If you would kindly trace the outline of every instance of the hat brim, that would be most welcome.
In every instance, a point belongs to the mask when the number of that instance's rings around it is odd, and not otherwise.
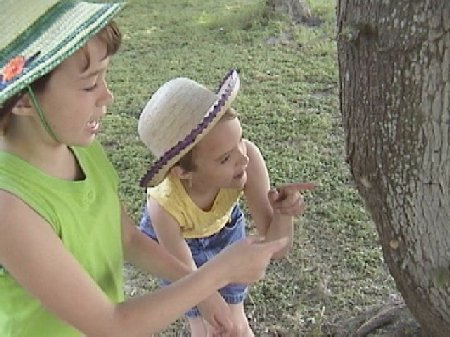
[[[6,82],[2,79],[2,84],[0,88],[0,105],[40,77],[48,73],[76,51],[105,26],[119,10],[123,8],[124,3],[96,3],[65,1],[59,1],[55,4],[51,1],[47,1],[49,8],[45,8],[39,1],[33,2],[27,2],[14,0],[8,11],[15,11],[12,18],[17,18],[17,13],[21,14],[21,23],[25,31],[12,31],[9,27],[13,22],[6,17],[0,20],[0,28],[3,33],[11,35],[0,40],[2,47],[0,54],[0,68],[4,67],[8,61],[17,56],[28,58],[34,56],[22,71],[13,78]],[[34,13],[35,5],[41,12],[40,16],[28,18],[25,13]],[[21,10],[21,6],[25,8],[25,4],[30,8]]]
[[[240,87],[240,80],[237,71],[233,69],[229,71],[222,81],[217,91],[217,99],[213,103],[204,116],[201,122],[183,139],[157,159],[149,168],[146,173],[142,178],[140,182],[140,187],[150,187],[158,185],[165,177],[168,171],[204,137],[208,134],[230,107],[236,97]]]

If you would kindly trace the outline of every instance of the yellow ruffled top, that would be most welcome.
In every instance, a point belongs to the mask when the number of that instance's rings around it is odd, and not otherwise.
[[[173,217],[179,224],[184,238],[200,238],[209,236],[217,232],[224,227],[229,220],[233,207],[242,194],[242,190],[238,189],[221,189],[215,199],[213,205],[209,211],[204,211],[195,204],[185,190],[180,180],[172,175],[168,175],[158,186],[147,189],[147,197],[151,197]]]

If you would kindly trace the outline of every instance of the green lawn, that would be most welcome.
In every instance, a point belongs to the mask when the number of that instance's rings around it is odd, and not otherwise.
[[[152,93],[165,81],[178,76],[189,77],[213,89],[230,68],[240,68],[241,90],[235,104],[244,128],[244,136],[258,144],[266,160],[273,184],[294,181],[315,181],[321,185],[312,193],[307,193],[308,210],[298,222],[294,248],[288,258],[271,266],[265,279],[252,287],[246,304],[248,316],[257,336],[326,336],[327,324],[341,317],[348,317],[359,313],[368,306],[384,302],[394,289],[392,281],[383,264],[375,230],[354,187],[344,158],[343,133],[339,111],[335,30],[335,0],[309,0],[313,13],[323,21],[319,27],[294,26],[282,18],[267,17],[262,0],[185,0],[131,0],[117,19],[124,35],[123,47],[112,60],[108,78],[116,99],[104,124],[101,139],[121,177],[121,195],[137,222],[145,191],[138,186],[138,181],[152,159],[137,137],[137,120],[141,109]],[[155,281],[132,270],[127,270],[129,297],[155,288]],[[175,336],[182,325],[179,321],[159,336]]]

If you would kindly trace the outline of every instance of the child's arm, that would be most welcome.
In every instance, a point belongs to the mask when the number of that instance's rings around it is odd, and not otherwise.
[[[171,285],[147,295],[118,304],[112,303],[102,291],[67,250],[47,222],[22,201],[7,192],[0,190],[0,213],[2,217],[0,224],[0,263],[17,282],[51,312],[77,329],[83,334],[92,337],[117,337],[121,336],[140,337],[148,336],[162,329],[181,315],[185,311],[219,288],[231,282],[251,283],[262,277],[272,254],[284,246],[286,242],[280,241],[267,244],[254,243],[244,240],[232,246],[204,266]],[[161,254],[155,249],[158,257],[165,256],[165,263],[175,264],[167,254]]]
[[[190,273],[192,269],[171,254],[167,249],[163,249],[156,241],[151,240],[136,227],[124,208],[121,213],[122,217],[122,242],[125,260],[131,263],[137,267],[145,271],[150,272],[155,276],[163,279],[172,280],[176,280]]]
[[[157,236],[159,243],[164,247],[179,260],[189,267],[192,271],[198,269],[192,257],[191,252],[182,234],[180,226],[176,220],[163,208],[153,199],[149,198],[147,202],[147,209],[150,215],[153,227]]]
[[[174,218],[169,215],[159,204],[152,199],[147,202],[147,208],[151,215],[152,223],[161,246],[153,240],[149,240],[147,236],[138,231],[124,210],[122,210],[122,223],[127,224],[124,228],[126,238],[125,242],[124,250],[126,254],[125,258],[136,266],[143,270],[150,272],[154,275],[171,281],[175,281],[197,269],[189,248],[180,231],[180,227]],[[215,292],[205,300],[198,304],[198,308],[204,318],[216,329],[228,331],[232,329],[231,313],[229,307],[219,293]],[[160,249],[162,245],[166,249]]]
[[[248,208],[259,234],[264,237],[269,241],[284,237],[289,238],[289,243],[285,250],[277,253],[273,258],[279,258],[284,256],[288,251],[292,245],[293,233],[293,215],[301,213],[304,209],[304,202],[297,190],[292,188],[280,190],[280,192],[270,191],[270,181],[265,162],[259,150],[256,145],[246,140],[247,154],[249,158],[249,163],[247,169],[247,180],[244,191]]]

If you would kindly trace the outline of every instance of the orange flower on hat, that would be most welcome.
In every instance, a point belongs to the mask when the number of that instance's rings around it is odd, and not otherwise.
[[[4,67],[0,69],[0,91],[7,87],[16,77],[20,75],[29,67],[30,63],[34,61],[39,54],[40,56],[40,50],[30,57],[26,57],[21,55],[16,56],[8,61]]]
[[[9,81],[13,79],[17,76],[21,74],[24,68],[26,61],[25,57],[20,55],[19,55],[10,60],[2,69],[1,73],[3,82],[5,82]]]

